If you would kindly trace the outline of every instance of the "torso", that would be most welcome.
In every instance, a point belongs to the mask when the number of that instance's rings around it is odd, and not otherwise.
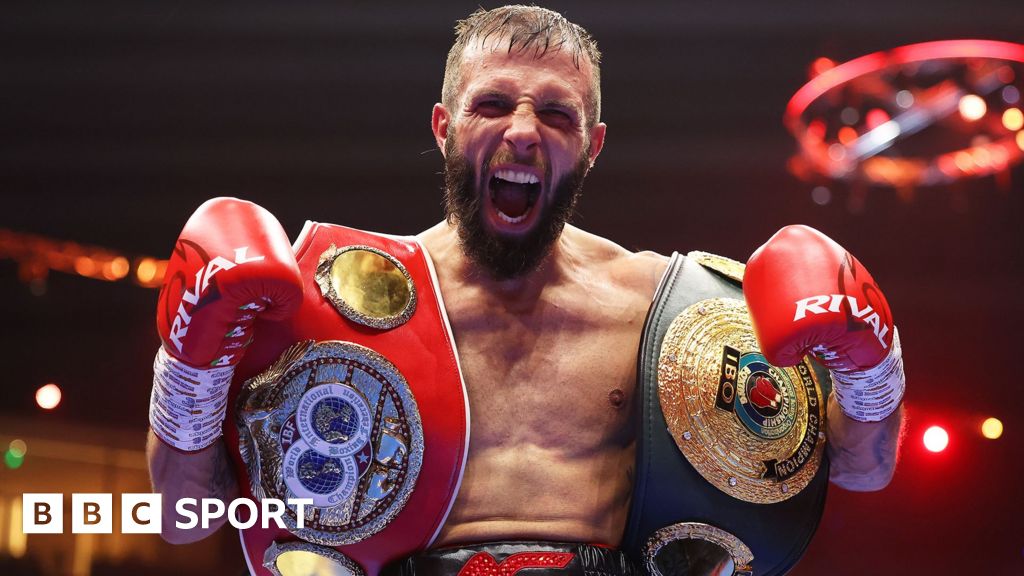
[[[467,278],[458,264],[462,256],[452,231],[442,223],[419,236],[433,259],[456,342],[472,411],[469,457],[459,494],[435,546],[507,539],[578,541],[617,545],[622,537],[631,494],[634,452],[636,357],[644,319],[667,259],[651,253],[631,253],[613,243],[568,226],[559,247],[540,273],[544,280],[516,293],[493,290],[493,283]]]

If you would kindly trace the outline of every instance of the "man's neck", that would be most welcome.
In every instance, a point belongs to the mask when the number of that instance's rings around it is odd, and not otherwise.
[[[540,296],[544,288],[563,279],[566,272],[566,261],[571,249],[571,231],[568,225],[556,241],[551,251],[536,270],[514,278],[506,279],[497,279],[487,270],[467,257],[459,244],[457,229],[445,221],[424,233],[423,235],[437,240],[444,253],[436,255],[443,259],[443,264],[461,283],[474,286],[511,304],[535,302]]]

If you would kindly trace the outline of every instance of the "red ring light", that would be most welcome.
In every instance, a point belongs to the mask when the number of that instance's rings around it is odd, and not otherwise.
[[[822,176],[843,180],[859,180],[878,185],[905,186],[941,184],[964,177],[977,177],[1003,170],[1024,158],[1019,131],[1006,127],[1000,119],[1007,108],[999,101],[988,105],[993,114],[970,119],[970,126],[956,114],[962,98],[986,96],[993,100],[994,94],[1024,77],[1024,66],[1014,71],[1012,63],[1024,63],[1024,45],[992,40],[951,40],[915,44],[863,56],[820,72],[791,97],[784,116],[785,125],[797,140],[801,151],[789,164],[796,175],[809,180]],[[854,117],[864,118],[868,110],[883,107],[892,120],[873,126],[862,126],[854,139],[847,129],[841,142],[837,131],[849,123],[838,122],[841,109],[862,107]],[[918,78],[918,71],[931,67],[926,79]],[[909,153],[897,150],[897,143],[913,150]],[[914,137],[929,128],[931,132]],[[1015,85],[1015,94],[1023,91]]]

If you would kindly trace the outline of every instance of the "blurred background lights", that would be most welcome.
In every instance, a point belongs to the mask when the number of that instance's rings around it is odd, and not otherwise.
[[[1015,138],[1018,146],[1021,150],[1024,150],[1024,131],[1022,131],[1017,133]]]
[[[16,469],[20,468],[23,463],[24,459],[24,455],[20,456],[15,455],[9,448],[4,455],[4,462],[7,468],[12,469]]]
[[[924,432],[923,440],[925,447],[929,451],[937,453],[945,450],[949,442],[949,436],[945,429],[939,426],[931,426]]]
[[[1018,108],[1009,108],[1003,112],[1002,123],[1007,130],[1014,131],[1020,130],[1024,125],[1024,113]]]
[[[990,417],[983,422],[981,426],[981,430],[984,437],[990,439],[998,439],[1003,434],[1003,424],[998,418]]]
[[[909,107],[913,105],[915,100],[913,95],[910,91],[906,90],[900,90],[896,95],[896,101],[897,105],[904,109]]]
[[[23,463],[25,455],[27,451],[27,445],[23,440],[15,439],[10,442],[9,446],[4,455],[4,464],[10,469],[18,469]]]
[[[870,129],[874,129],[890,120],[889,114],[885,111],[879,108],[873,108],[866,113],[865,122],[869,130]]]
[[[815,204],[823,206],[829,203],[832,195],[830,189],[824,186],[817,186],[811,190],[811,196],[812,200]]]
[[[60,388],[56,384],[50,383],[39,388],[36,392],[35,398],[38,405],[42,408],[48,410],[53,409],[59,405],[61,401],[62,393]]]
[[[15,439],[10,442],[8,450],[9,449],[15,456],[22,457],[27,453],[27,445],[23,440],[19,439]]]
[[[836,67],[837,62],[827,57],[819,57],[812,62],[810,73],[812,77],[822,74]]]
[[[987,111],[987,106],[984,100],[978,96],[973,94],[969,94],[962,97],[959,102],[959,111],[964,120],[971,121],[976,121],[983,117]]]
[[[1010,104],[1016,104],[1020,98],[1020,94],[1018,89],[1015,86],[1009,85],[1004,87],[1001,93],[1002,98],[1005,103]]]
[[[857,131],[853,128],[849,126],[843,126],[838,132],[838,138],[839,142],[846,146],[850,145],[853,141],[857,139],[858,135]]]

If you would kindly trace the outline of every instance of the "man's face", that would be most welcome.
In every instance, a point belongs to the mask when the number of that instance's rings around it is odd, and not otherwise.
[[[536,59],[531,50],[524,54],[508,53],[507,48],[468,47],[461,67],[461,85],[454,111],[435,106],[434,130],[445,156],[446,209],[458,228],[463,251],[498,279],[517,277],[535,270],[551,249],[573,209],[586,174],[603,145],[604,124],[588,129],[585,103],[590,91],[591,74],[590,63],[583,57],[577,70],[570,53],[558,50]]]

